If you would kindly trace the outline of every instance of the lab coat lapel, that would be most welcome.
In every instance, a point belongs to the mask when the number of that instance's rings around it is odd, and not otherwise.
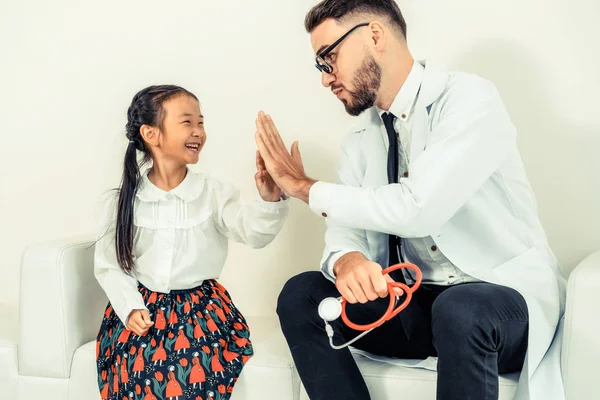
[[[423,79],[413,116],[414,120],[411,141],[411,160],[416,159],[424,150],[429,130],[429,115],[433,103],[442,95],[447,83],[447,74],[441,72],[423,61],[418,61],[425,66]],[[366,168],[363,185],[367,187],[376,187],[388,184],[387,175],[387,151],[381,131],[381,120],[375,108],[370,108],[364,122],[362,143],[363,147],[363,154],[366,160]]]
[[[424,61],[419,61],[425,68],[419,93],[413,114],[413,128],[411,134],[411,140],[410,159],[414,160],[424,151],[430,127],[430,116],[433,103],[438,100],[443,93],[447,84],[448,78],[447,74],[440,71]]]
[[[381,120],[375,108],[372,108],[368,111],[369,115],[365,122],[365,126],[361,143],[363,146],[363,152],[366,162],[366,167],[363,184],[364,187],[377,187],[388,184],[387,171],[387,152],[383,137],[380,129]]]

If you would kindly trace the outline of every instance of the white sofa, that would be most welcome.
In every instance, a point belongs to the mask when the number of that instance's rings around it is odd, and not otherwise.
[[[16,344],[16,326],[0,314],[0,400],[9,399],[81,400],[99,399],[96,383],[95,352],[94,341],[107,299],[92,275],[93,246],[89,240],[68,239],[30,246],[23,254],[21,272],[19,336]],[[600,398],[595,365],[600,357],[600,251],[586,258],[572,273],[569,280],[564,342],[562,347],[564,379],[569,400]],[[283,337],[276,317],[248,317],[256,353],[244,370],[232,397],[236,400],[291,400],[308,399],[304,391]],[[435,373],[378,363],[357,356],[358,362],[374,399],[396,399],[401,393],[403,399],[435,399]],[[507,376],[500,379],[501,399],[511,399],[515,389],[515,377]]]

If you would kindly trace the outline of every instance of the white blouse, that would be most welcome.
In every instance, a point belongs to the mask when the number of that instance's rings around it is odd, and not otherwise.
[[[155,186],[148,178],[149,168],[142,176],[134,206],[134,253],[135,271],[133,276],[126,275],[117,264],[115,244],[116,210],[116,196],[110,201],[102,220],[102,227],[95,250],[94,267],[95,276],[111,303],[118,316],[125,325],[129,314],[133,309],[147,309],[138,290],[138,281],[152,291],[167,293],[171,290],[189,289],[200,285],[206,279],[215,279],[219,277],[226,259],[228,248],[228,239],[247,244],[254,248],[261,248],[270,243],[282,228],[289,209],[289,199],[266,203],[259,197],[256,201],[244,204],[237,189],[230,185],[188,170],[187,175],[179,186],[167,192]]]

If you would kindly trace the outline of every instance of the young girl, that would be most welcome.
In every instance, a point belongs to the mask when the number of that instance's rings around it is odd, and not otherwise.
[[[282,227],[288,211],[288,201],[266,171],[260,153],[256,154],[256,185],[261,199],[243,206],[237,190],[229,185],[188,170],[187,165],[196,163],[207,138],[197,97],[183,88],[172,86],[151,86],[136,94],[129,108],[126,135],[129,141],[125,156],[122,182],[114,201],[108,208],[95,252],[95,276],[110,299],[97,338],[97,360],[98,382],[102,399],[174,399],[229,399],[238,376],[253,352],[245,319],[233,303],[227,291],[217,281],[226,258],[229,238],[260,249],[270,243]],[[141,174],[137,158],[139,152],[143,164],[151,161],[151,167]]]

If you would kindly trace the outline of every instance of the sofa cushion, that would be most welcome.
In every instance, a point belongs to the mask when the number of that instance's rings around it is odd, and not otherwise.
[[[278,321],[276,317],[246,317],[251,331],[251,339],[255,350],[255,354],[245,367],[234,391],[233,400],[262,400],[267,399],[290,400],[297,400],[300,382],[293,366],[291,355],[280,330]],[[97,376],[95,362],[95,341],[91,341],[77,349],[74,356],[71,374],[69,393],[69,400],[91,399],[98,398]]]

